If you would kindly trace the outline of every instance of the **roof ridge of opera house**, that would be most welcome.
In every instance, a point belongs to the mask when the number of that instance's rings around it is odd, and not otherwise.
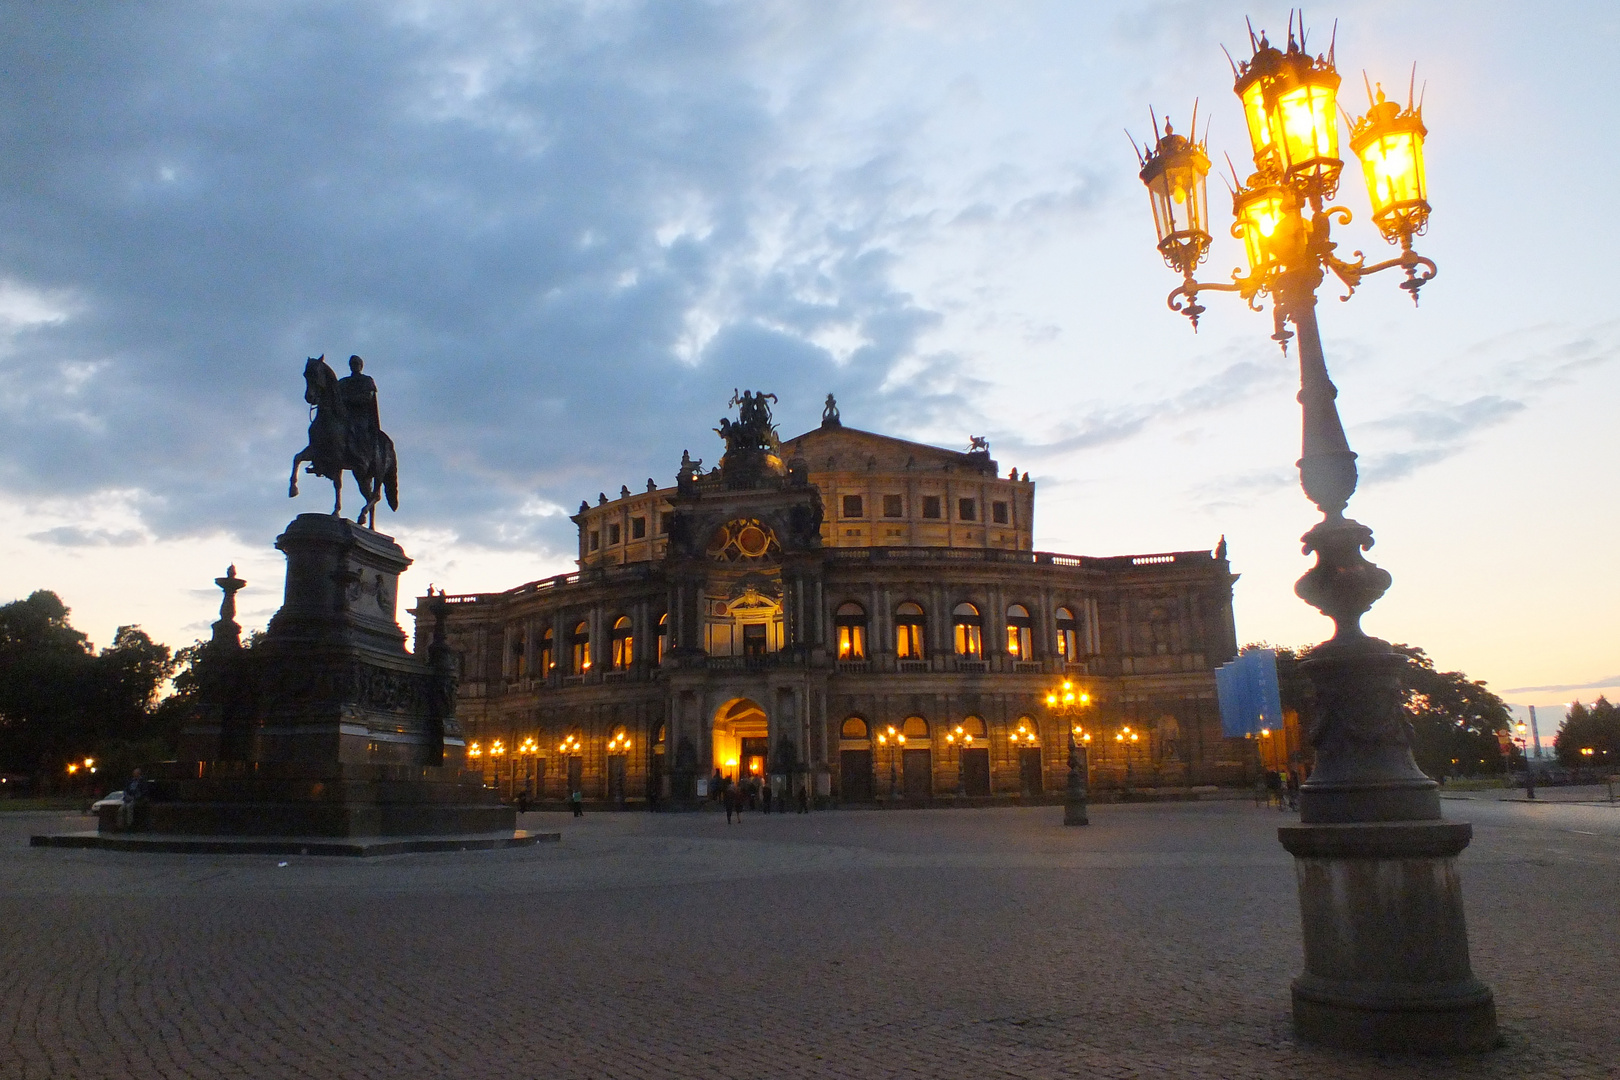
[[[1013,469],[1004,477],[983,439],[961,452],[844,426],[830,397],[821,426],[778,441],[764,399],[744,394],[738,422],[722,421],[726,453],[710,469],[684,452],[673,484],[580,503],[577,570],[493,592],[446,596],[447,638],[459,662],[458,706],[474,766],[510,797],[560,801],[574,792],[605,804],[693,804],[711,791],[717,778],[837,803],[953,798],[1031,800],[1062,788],[1071,722],[1047,714],[1044,696],[1064,678],[1083,686],[1092,704],[1073,728],[1090,741],[1094,787],[1183,789],[1245,779],[1253,751],[1221,734],[1213,670],[1237,654],[1226,548],[1098,557],[1033,551],[1034,483]],[[428,604],[417,604],[418,638],[432,627]]]

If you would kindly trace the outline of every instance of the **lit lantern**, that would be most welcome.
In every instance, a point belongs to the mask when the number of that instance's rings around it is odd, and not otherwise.
[[[1174,132],[1167,119],[1162,134],[1143,161],[1140,177],[1150,191],[1160,251],[1168,265],[1189,277],[1209,249],[1206,179],[1210,163],[1202,146]]]
[[[1343,164],[1339,156],[1336,94],[1341,80],[1329,58],[1315,61],[1306,53],[1292,49],[1285,56],[1284,74],[1274,85],[1269,119],[1279,135],[1276,141],[1280,152],[1280,165],[1290,180],[1306,180],[1308,192],[1332,195]]]
[[[1304,186],[1306,195],[1332,196],[1343,164],[1339,156],[1336,96],[1340,82],[1331,53],[1315,60],[1291,36],[1287,53],[1279,52],[1262,35],[1252,59],[1240,70],[1234,89],[1242,102],[1257,171],[1264,173],[1275,171]]]
[[[1234,196],[1234,222],[1231,233],[1243,241],[1252,276],[1260,278],[1295,261],[1295,252],[1299,245],[1300,218],[1295,210],[1297,203],[1291,192],[1280,183],[1264,181],[1258,176],[1250,178],[1252,186],[1239,189]]]
[[[1270,120],[1267,90],[1282,71],[1283,54],[1262,37],[1255,47],[1255,55],[1241,70],[1234,88],[1242,103],[1256,168],[1263,173],[1279,166],[1273,128]]]
[[[1361,161],[1372,209],[1373,219],[1387,240],[1407,243],[1425,227],[1430,211],[1426,198],[1426,178],[1423,159],[1423,140],[1426,134],[1420,107],[1413,107],[1410,101],[1404,111],[1396,103],[1387,101],[1381,88],[1366,115],[1352,125],[1351,147]]]

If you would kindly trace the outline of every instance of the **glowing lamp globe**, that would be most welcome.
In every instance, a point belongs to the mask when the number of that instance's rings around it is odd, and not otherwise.
[[[1430,208],[1426,200],[1426,177],[1423,158],[1423,141],[1427,131],[1422,121],[1421,106],[1403,109],[1395,103],[1386,100],[1381,87],[1367,114],[1352,125],[1351,148],[1360,160],[1372,208],[1373,220],[1388,241],[1407,243],[1426,228]]]
[[[1232,235],[1243,241],[1251,273],[1254,277],[1262,277],[1293,262],[1300,244],[1298,215],[1294,211],[1298,203],[1290,190],[1282,184],[1251,176],[1251,186],[1242,188],[1234,194]]]
[[[1206,181],[1210,163],[1202,146],[1175,132],[1167,119],[1162,135],[1157,135],[1155,145],[1144,159],[1140,176],[1150,193],[1158,239],[1158,248],[1168,265],[1188,277],[1207,254],[1209,245]]]

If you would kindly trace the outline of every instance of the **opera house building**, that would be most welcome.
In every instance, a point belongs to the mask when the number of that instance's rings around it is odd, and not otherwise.
[[[845,427],[830,396],[820,427],[782,442],[772,427],[766,395],[744,395],[739,419],[722,421],[725,454],[713,469],[684,455],[673,483],[580,504],[577,570],[498,592],[446,596],[448,640],[459,658],[458,714],[467,735],[469,758],[504,795],[556,802],[579,790],[589,802],[686,806],[710,792],[716,774],[829,804],[1025,801],[1061,797],[1073,732],[1088,749],[1093,798],[1128,792],[1171,792],[1244,780],[1253,749],[1221,735],[1213,669],[1236,655],[1231,574],[1221,548],[1103,557],[1033,551],[1034,485],[1026,475],[1001,474],[982,439],[964,453]],[[1066,679],[1089,697],[1076,717],[1049,712],[1046,694]],[[419,641],[431,633],[430,604],[417,603]]]

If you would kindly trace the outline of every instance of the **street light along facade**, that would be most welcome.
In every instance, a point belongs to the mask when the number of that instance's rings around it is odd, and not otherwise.
[[[1285,349],[1298,337],[1302,418],[1301,487],[1324,516],[1301,540],[1317,561],[1296,584],[1296,594],[1334,620],[1333,637],[1309,652],[1300,667],[1314,684],[1317,713],[1311,735],[1317,766],[1300,792],[1301,823],[1278,833],[1297,863],[1307,970],[1293,986],[1295,1028],[1308,1040],[1364,1049],[1478,1050],[1494,1045],[1497,1037],[1492,993],[1471,975],[1456,858],[1471,839],[1470,826],[1443,821],[1436,783],[1418,770],[1400,707],[1405,659],[1386,642],[1364,634],[1358,621],[1391,585],[1391,576],[1362,555],[1374,543],[1371,529],[1343,515],[1358,482],[1356,462],[1340,420],[1316,321],[1316,293],[1330,271],[1346,286],[1345,301],[1368,275],[1399,267],[1414,301],[1437,269],[1411,246],[1429,222],[1421,109],[1409,99],[1405,109],[1369,92],[1368,114],[1351,122],[1351,149],[1360,159],[1376,226],[1401,253],[1371,266],[1359,251],[1351,262],[1338,257],[1330,230],[1352,220],[1347,208],[1331,205],[1341,176],[1335,48],[1312,57],[1304,29],[1291,14],[1286,50],[1249,31],[1253,56],[1231,65],[1250,140],[1254,172],[1243,180],[1233,171],[1233,235],[1243,242],[1249,270],[1233,272],[1231,283],[1196,281],[1190,236],[1208,237],[1210,225],[1193,214],[1166,216],[1175,192],[1198,188],[1184,173],[1208,168],[1207,151],[1155,121],[1154,144],[1136,149],[1153,204],[1160,251],[1183,278],[1166,302],[1197,326],[1202,292],[1235,292],[1255,310],[1270,296],[1275,339]],[[1129,751],[1124,729],[1114,739]]]

